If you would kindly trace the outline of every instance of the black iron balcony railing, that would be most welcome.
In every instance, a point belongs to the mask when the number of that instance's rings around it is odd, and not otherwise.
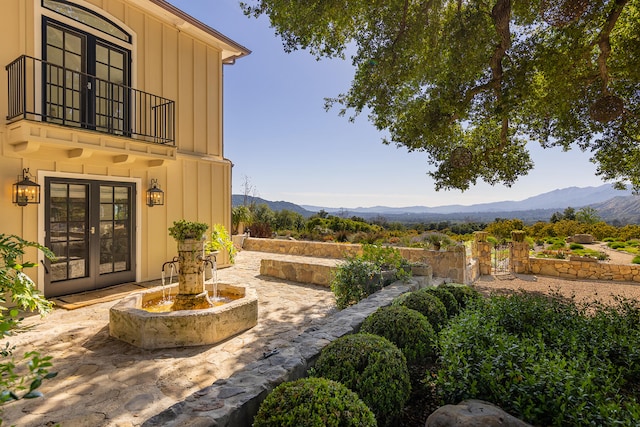
[[[90,75],[56,65],[46,61],[23,55],[6,66],[8,74],[8,121],[23,119],[47,122],[133,138],[149,142],[174,145],[175,141],[175,102],[171,100]]]

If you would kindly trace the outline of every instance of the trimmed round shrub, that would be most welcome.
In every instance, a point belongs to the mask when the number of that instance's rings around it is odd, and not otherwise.
[[[253,427],[322,427],[326,426],[341,427],[361,427],[377,426],[376,421],[372,411],[356,394],[341,383],[327,379],[310,377],[283,383],[276,387],[263,401],[254,420]]]
[[[449,283],[440,285],[439,288],[445,289],[449,291],[456,299],[458,303],[461,310],[465,308],[473,301],[480,299],[481,295],[478,291],[467,285],[454,283]]]
[[[632,259],[631,263],[636,264],[640,264],[640,256],[636,256]]]
[[[356,393],[367,404],[374,414],[379,426],[392,425],[395,417],[400,414],[410,396],[411,387],[406,358],[398,348],[386,338],[376,335],[364,333],[358,333],[341,337],[331,343],[322,350],[314,368],[314,375],[340,382]]]
[[[380,308],[366,318],[359,332],[375,334],[386,338],[397,346],[405,356],[408,364],[416,364],[426,362],[435,355],[436,335],[431,325],[425,316],[404,306],[389,306]]]
[[[408,294],[400,303],[400,304],[410,309],[416,310],[425,316],[433,328],[436,332],[440,331],[446,322],[447,318],[447,312],[445,307],[439,298],[432,293],[428,291],[428,288],[423,288]]]
[[[427,287],[426,291],[436,296],[444,305],[446,309],[448,317],[452,317],[459,313],[460,307],[458,302],[454,296],[450,291],[445,288],[439,287]]]

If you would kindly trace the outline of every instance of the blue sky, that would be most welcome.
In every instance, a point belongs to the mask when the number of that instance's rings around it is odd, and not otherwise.
[[[381,134],[362,115],[353,124],[345,117],[340,117],[336,108],[325,112],[324,99],[347,91],[354,75],[350,60],[316,60],[305,50],[286,55],[279,40],[266,18],[247,18],[242,13],[237,0],[168,0],[174,5],[251,50],[251,55],[236,61],[235,65],[224,67],[224,122],[225,156],[233,162],[233,194],[243,194],[245,179],[253,189],[251,194],[273,201],[283,200],[298,204],[337,208],[349,208],[379,206],[437,206],[455,204],[468,205],[497,201],[520,200],[559,188],[596,186],[604,184],[595,174],[595,165],[589,162],[589,154],[576,149],[566,153],[557,148],[544,150],[534,143],[529,146],[536,167],[526,176],[521,178],[510,188],[481,183],[467,191],[435,191],[433,181],[427,175],[428,167],[424,153],[408,153],[406,149],[381,144]]]

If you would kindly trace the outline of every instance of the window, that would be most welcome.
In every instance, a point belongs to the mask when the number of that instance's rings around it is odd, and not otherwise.
[[[76,21],[82,23],[102,32],[129,43],[131,42],[131,36],[126,32],[112,22],[90,10],[64,0],[42,0],[42,6]]]

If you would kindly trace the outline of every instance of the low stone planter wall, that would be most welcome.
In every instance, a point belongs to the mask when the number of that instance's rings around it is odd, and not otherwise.
[[[243,245],[243,249],[253,251],[302,256],[307,256],[321,258],[328,258],[343,259],[349,256],[355,256],[362,253],[361,245],[353,244],[332,243],[276,239],[254,238],[245,238]]]
[[[319,259],[314,259],[313,262],[307,262],[288,260],[261,259],[260,274],[281,279],[313,284],[326,287],[330,287],[332,278],[334,277],[335,271],[341,260]],[[421,283],[421,287],[430,284],[432,279],[432,269],[430,265],[424,264],[412,267],[412,276]]]
[[[323,264],[292,261],[288,261],[271,259],[261,259],[260,274],[277,278],[329,287],[336,267],[340,261],[338,260],[332,260],[333,262]]]
[[[242,249],[247,250],[309,257],[343,259],[349,256],[354,256],[362,253],[362,245],[352,244],[283,240],[277,239],[246,238]],[[432,269],[432,276],[446,278],[458,283],[470,284],[472,280],[467,277],[467,260],[464,246],[453,246],[445,250],[437,251],[414,248],[398,248],[402,256],[411,262],[428,264]],[[280,276],[274,276],[284,278]]]
[[[559,259],[537,258],[530,257],[529,260],[529,273],[562,278],[571,279],[606,280],[636,282],[640,282],[640,265],[632,264],[611,264],[591,259],[587,260],[573,259],[567,260]]]

